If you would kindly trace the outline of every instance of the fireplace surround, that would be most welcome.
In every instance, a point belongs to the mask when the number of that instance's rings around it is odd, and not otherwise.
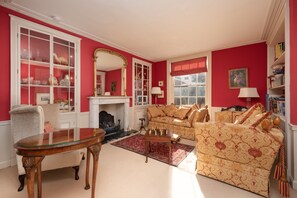
[[[128,109],[129,107],[129,97],[123,96],[91,96],[93,97],[89,97],[89,127],[94,128],[99,128],[99,112],[103,110],[104,110],[114,115],[116,120],[120,119],[121,121],[120,123],[121,129],[127,130],[129,123]]]

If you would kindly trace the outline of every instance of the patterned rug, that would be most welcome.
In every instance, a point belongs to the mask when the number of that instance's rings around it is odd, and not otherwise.
[[[145,154],[144,135],[139,134],[111,143],[111,145],[112,145],[135,152],[142,155],[146,155]],[[194,146],[187,145],[178,143],[173,143],[171,144],[172,148],[172,160],[169,164],[174,166],[178,166],[187,156],[194,148]],[[166,143],[152,143],[151,146],[151,150],[148,156],[152,158],[165,163],[168,164],[169,150],[168,144]]]

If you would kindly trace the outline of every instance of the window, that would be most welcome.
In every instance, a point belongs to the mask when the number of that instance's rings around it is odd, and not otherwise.
[[[205,105],[206,89],[206,72],[202,72],[204,73],[193,74],[178,76],[173,77],[174,79],[174,104],[179,105],[188,105],[197,103],[198,104],[202,106]]]

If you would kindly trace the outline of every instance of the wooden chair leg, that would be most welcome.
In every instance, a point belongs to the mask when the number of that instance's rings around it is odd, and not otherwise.
[[[75,171],[75,180],[79,180],[79,175],[78,174],[79,170],[79,166],[74,166],[76,167],[72,167]]]
[[[18,177],[20,184],[19,189],[18,187],[18,192],[22,191],[24,187],[25,177],[25,175],[19,175]]]

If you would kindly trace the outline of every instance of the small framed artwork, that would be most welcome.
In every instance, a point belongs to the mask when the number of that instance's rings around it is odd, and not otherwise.
[[[158,81],[158,86],[161,87],[164,85],[164,81]]]
[[[36,96],[36,103],[37,105],[44,104],[49,104],[50,102],[50,94],[48,93],[37,93]]]
[[[232,89],[237,89],[243,87],[247,87],[248,85],[248,72],[247,68],[242,68],[238,69],[233,69],[229,70],[228,74],[229,88]]]

